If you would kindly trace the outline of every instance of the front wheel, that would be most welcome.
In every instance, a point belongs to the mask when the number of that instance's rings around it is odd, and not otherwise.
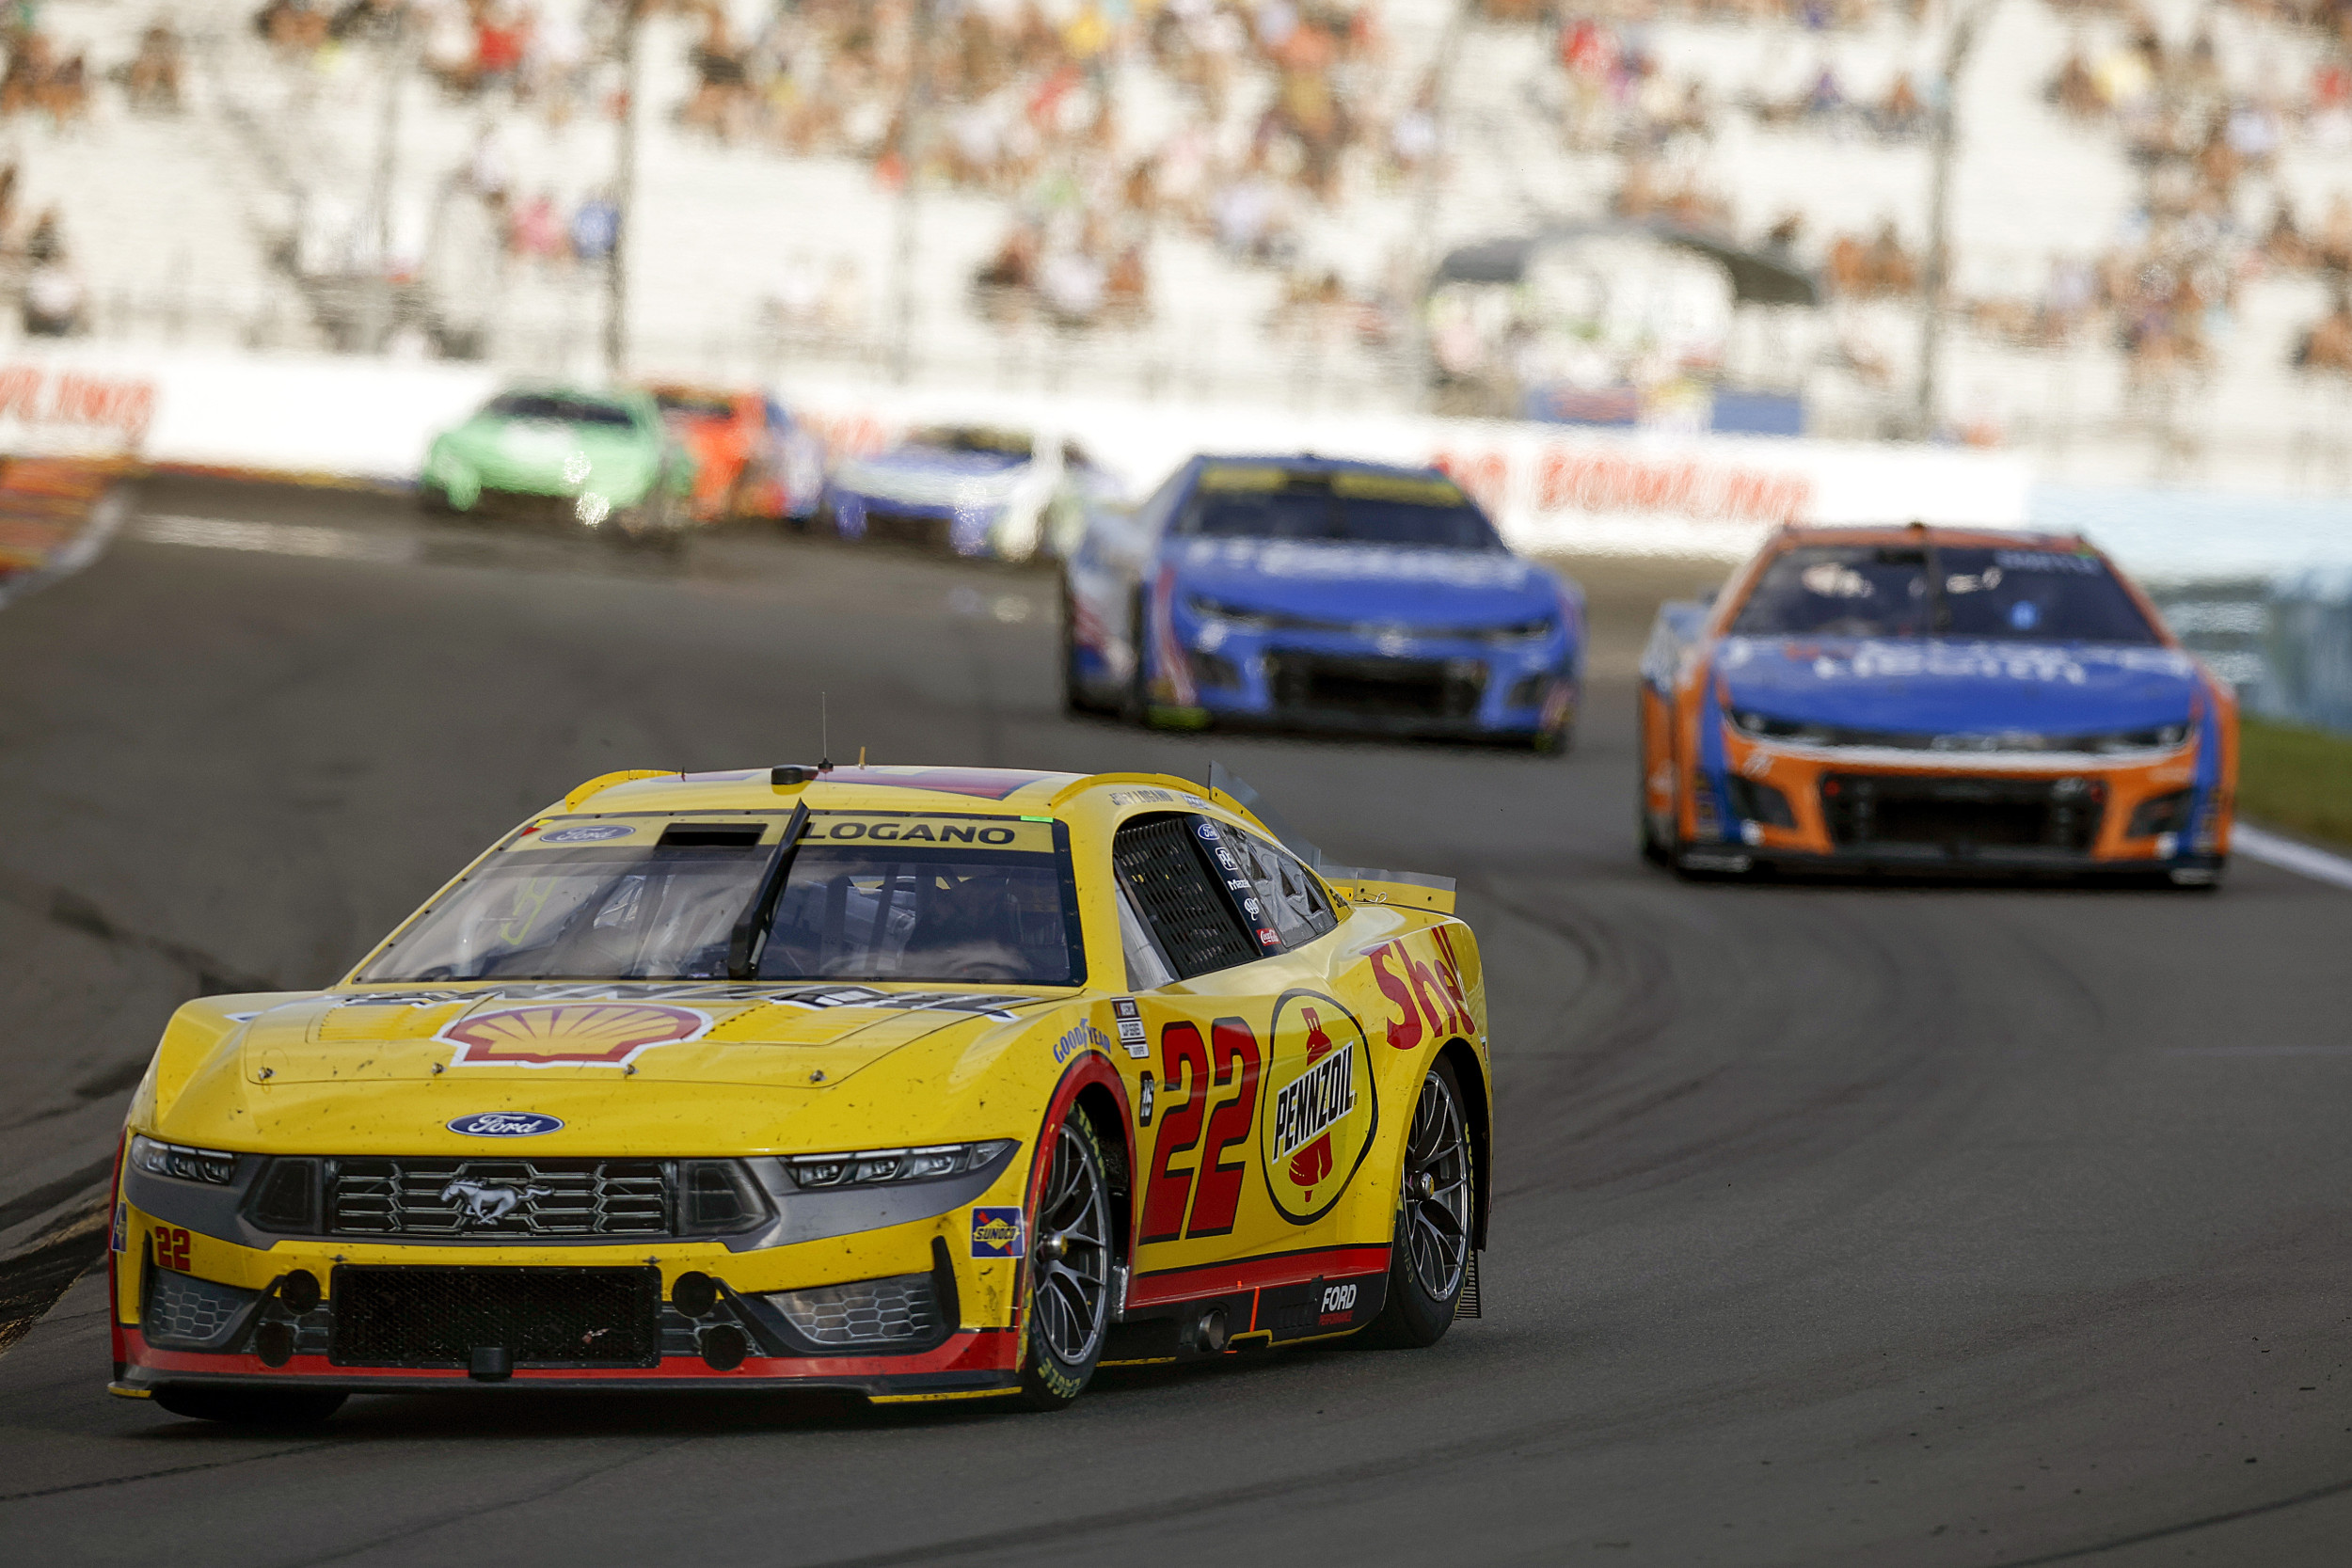
[[[1103,1351],[1112,1307],[1112,1248],[1106,1164],[1096,1131],[1084,1114],[1073,1110],[1057,1130],[1050,1164],[1034,1210],[1020,1400],[1033,1410],[1062,1409],[1076,1398],[1091,1378]]]
[[[1380,1347],[1421,1348],[1435,1344],[1448,1331],[1470,1267],[1476,1175],[1459,1085],[1450,1064],[1440,1059],[1426,1073],[1408,1127],[1386,1304],[1378,1317],[1361,1334],[1359,1342]]]
[[[275,1388],[248,1388],[167,1386],[154,1390],[152,1402],[173,1415],[231,1425],[283,1429],[323,1424],[344,1403],[347,1395],[341,1391]]]

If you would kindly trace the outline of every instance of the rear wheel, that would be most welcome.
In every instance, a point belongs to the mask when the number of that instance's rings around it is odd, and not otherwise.
[[[1061,645],[1062,649],[1063,700],[1065,710],[1075,715],[1101,712],[1104,705],[1089,692],[1078,669],[1078,650],[1074,633],[1075,605],[1066,583],[1062,594]]]
[[[1074,1109],[1057,1130],[1049,1168],[1033,1211],[1020,1399],[1034,1410],[1057,1410],[1072,1402],[1089,1382],[1102,1354],[1112,1307],[1112,1248],[1106,1164],[1092,1122]]]
[[[1148,610],[1144,595],[1139,591],[1136,595],[1130,621],[1130,649],[1132,663],[1128,678],[1122,687],[1119,710],[1120,718],[1131,724],[1148,725],[1149,700]]]
[[[1435,1344],[1449,1329],[1469,1272],[1476,1178],[1460,1088],[1450,1065],[1440,1058],[1426,1073],[1408,1127],[1387,1299],[1380,1315],[1361,1333],[1360,1342],[1376,1347],[1419,1348]]]
[[[348,1396],[341,1391],[273,1388],[243,1388],[210,1386],[164,1386],[154,1391],[153,1402],[172,1415],[232,1425],[277,1428],[294,1428],[322,1424],[334,1415]]]

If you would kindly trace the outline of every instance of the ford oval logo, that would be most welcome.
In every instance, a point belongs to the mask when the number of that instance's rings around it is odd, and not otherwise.
[[[521,1112],[490,1112],[458,1117],[445,1124],[449,1131],[464,1135],[492,1137],[517,1137],[537,1135],[560,1130],[564,1124],[560,1118],[543,1114]]]
[[[543,844],[568,844],[600,842],[631,835],[637,831],[634,827],[619,824],[598,824],[560,829],[542,833],[537,841]]]

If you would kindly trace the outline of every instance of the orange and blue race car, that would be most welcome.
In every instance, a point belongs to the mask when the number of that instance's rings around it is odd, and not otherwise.
[[[1688,873],[1788,872],[2137,874],[2211,887],[2227,862],[2237,760],[2236,706],[2232,689],[2181,649],[2151,602],[2101,553],[2077,536],[1913,527],[1779,531],[1712,601],[1662,605],[1642,659],[1640,838],[1646,856]]]
[[[734,390],[665,384],[649,388],[674,436],[693,455],[696,478],[690,506],[699,521],[754,518],[803,523],[815,512],[822,487],[825,458],[823,443],[771,397],[755,390]]]
[[[209,997],[177,1011],[128,1112],[111,1236],[114,1391],[183,1416],[257,1424],[324,1420],[353,1392],[834,1387],[890,1402],[1008,1397],[1050,1409],[1075,1398],[1101,1365],[1163,1362],[1349,1336],[1427,1346],[1475,1307],[1489,1186],[1489,1060],[1480,953],[1438,879],[1308,865],[1232,793],[1165,776],[827,766],[603,776],[517,825],[327,990]]]

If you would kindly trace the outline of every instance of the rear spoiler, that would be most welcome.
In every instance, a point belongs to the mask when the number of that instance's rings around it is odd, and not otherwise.
[[[1375,905],[1394,905],[1452,914],[1455,906],[1455,884],[1453,879],[1422,874],[1343,866],[1327,863],[1320,849],[1298,834],[1246,782],[1213,761],[1208,774],[1211,798],[1256,822],[1353,902]]]
[[[1353,903],[1400,906],[1446,914],[1454,913],[1456,895],[1454,879],[1414,873],[1331,865],[1317,863],[1314,869]]]

